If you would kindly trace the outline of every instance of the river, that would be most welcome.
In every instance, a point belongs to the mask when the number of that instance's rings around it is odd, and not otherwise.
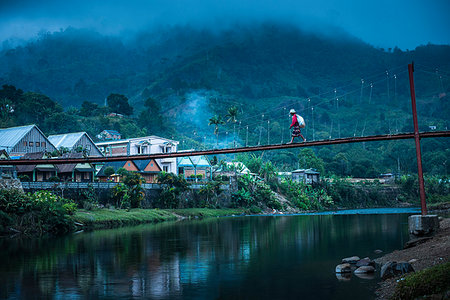
[[[408,239],[407,218],[413,210],[396,210],[354,211],[350,214],[338,213],[286,216],[255,216],[200,219],[74,234],[63,238],[31,239],[0,239],[0,298],[15,299],[85,299],[126,299],[135,297],[150,299],[361,299],[372,299],[379,279],[379,267],[374,278],[360,278],[354,275],[349,278],[338,278],[333,270],[342,258],[354,255],[375,258],[383,254],[374,254],[374,250],[380,249],[386,252],[401,248]]]

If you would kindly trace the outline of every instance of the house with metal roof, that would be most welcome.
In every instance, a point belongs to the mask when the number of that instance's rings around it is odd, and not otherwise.
[[[206,156],[187,156],[185,157],[181,157],[177,158],[178,174],[183,175],[187,179],[194,179],[196,182],[201,176],[201,179],[207,179],[205,180],[211,179],[212,173],[212,167],[209,161]]]
[[[73,133],[69,133],[56,135],[50,135],[48,138],[51,143],[58,149],[67,149],[72,152],[80,151],[84,153],[88,156],[94,157],[103,156],[102,152],[98,148],[90,137],[86,132],[77,132]]]
[[[126,160],[128,161],[110,161],[104,164],[100,170],[96,175],[96,176],[100,181],[105,182],[110,180],[114,182],[119,182],[120,180],[120,176],[115,175],[111,176],[106,176],[105,171],[108,167],[112,167],[115,173],[116,172],[121,168],[123,168],[128,171],[133,171],[138,172],[139,170],[135,162],[131,160]]]
[[[302,182],[308,184],[312,184],[321,182],[320,181],[320,173],[316,171],[313,169],[298,169],[291,172],[292,176],[292,180],[298,182]]]
[[[46,163],[48,164],[40,164],[18,165],[16,166],[17,174],[19,178],[24,181],[48,181],[52,177],[57,176],[58,170],[55,165]],[[30,160],[40,159],[44,159],[49,158],[46,153],[42,152],[36,153],[27,153],[19,159],[23,160],[32,159]]]
[[[20,126],[16,127],[4,128],[0,129],[0,150],[5,150],[12,159],[16,159],[21,157],[28,153],[48,152],[52,152],[56,150],[55,146],[51,143],[43,133],[37,126],[33,124],[34,125]]]
[[[57,164],[58,176],[62,181],[83,182],[93,182],[95,174],[95,168],[92,164],[88,163],[78,163],[74,164]],[[83,157],[83,153],[66,153],[61,157],[66,158],[79,158]]]

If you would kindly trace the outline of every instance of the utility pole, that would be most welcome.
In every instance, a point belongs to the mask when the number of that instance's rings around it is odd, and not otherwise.
[[[390,97],[390,93],[389,89],[390,91],[389,84],[389,73],[386,69],[387,86],[387,98],[389,103]]]
[[[247,148],[248,144],[248,131],[249,127],[247,124],[246,129],[246,141],[245,145]]]
[[[360,97],[360,101],[359,101],[361,105],[362,101],[363,95],[364,79],[361,79],[361,88]]]
[[[396,82],[397,80],[397,76],[395,73],[394,76],[394,99],[396,102],[397,98],[397,86]]]
[[[414,134],[416,149],[417,162],[418,168],[418,172],[419,188],[421,204],[421,210],[422,216],[428,215],[427,214],[426,199],[425,192],[423,175],[421,154],[420,139],[418,124],[417,114],[415,93],[413,72],[414,72],[414,64],[408,64],[408,68],[410,85],[410,89],[412,105],[412,109],[414,128]]]

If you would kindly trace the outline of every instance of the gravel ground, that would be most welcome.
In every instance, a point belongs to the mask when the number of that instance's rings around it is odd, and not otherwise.
[[[450,257],[450,218],[446,218],[440,221],[440,228],[433,238],[425,242],[414,247],[402,250],[398,250],[379,258],[375,260],[381,266],[388,261],[409,261],[416,272],[432,266],[449,261]],[[380,287],[376,290],[377,299],[388,299],[393,295],[397,282],[398,278],[393,278],[380,282]]]

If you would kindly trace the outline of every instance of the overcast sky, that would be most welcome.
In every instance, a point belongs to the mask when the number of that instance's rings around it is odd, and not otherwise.
[[[127,0],[75,0],[0,0],[0,41],[13,37],[27,39],[36,36],[40,30],[55,31],[71,26],[78,28],[94,28],[102,33],[118,35],[127,34],[156,25],[188,25],[219,29],[226,28],[236,23],[249,23],[265,21],[276,21],[291,22],[304,29],[315,31],[326,31],[330,28],[338,27],[372,45],[387,48],[397,46],[403,49],[414,49],[416,46],[430,42],[436,44],[450,44],[450,0],[382,0],[370,1],[360,0],[350,1],[328,0]]]

